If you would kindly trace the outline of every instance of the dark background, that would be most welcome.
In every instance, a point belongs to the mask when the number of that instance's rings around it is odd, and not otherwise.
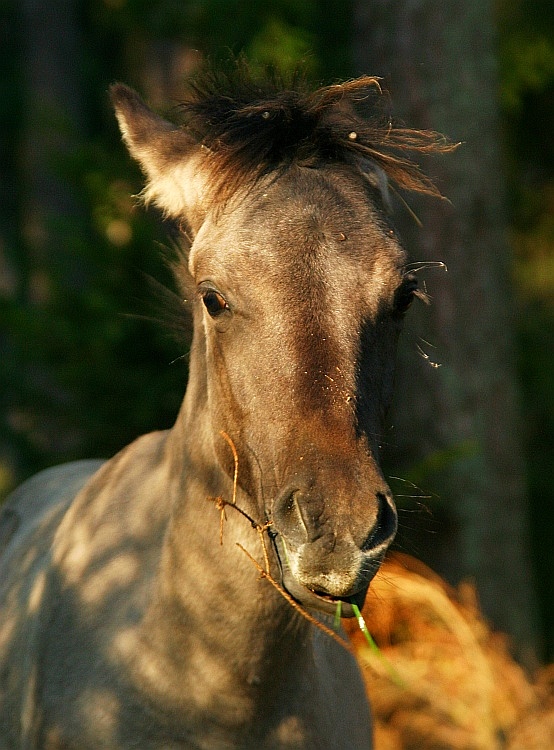
[[[405,198],[424,225],[419,227],[399,202],[397,219],[414,261],[445,260],[449,271],[424,273],[433,305],[417,310],[403,340],[397,400],[385,440],[387,471],[401,507],[398,547],[425,559],[453,583],[468,577],[476,582],[485,612],[497,626],[509,632],[521,657],[532,663],[532,652],[551,660],[554,647],[554,574],[552,456],[554,441],[554,6],[550,0],[443,1],[431,0],[268,0],[260,3],[225,0],[0,0],[0,497],[40,468],[75,458],[109,456],[144,431],[172,426],[186,383],[186,340],[178,341],[162,326],[136,316],[152,316],[148,275],[170,284],[163,258],[168,234],[156,214],[144,212],[131,197],[141,190],[141,177],[121,144],[106,92],[111,82],[120,79],[136,87],[154,107],[169,109],[178,102],[186,79],[202,61],[244,52],[254,68],[270,65],[290,71],[300,63],[314,81],[326,83],[364,73],[382,76],[391,95],[393,112],[412,126],[435,128],[464,143],[455,155],[426,165],[451,203]]]

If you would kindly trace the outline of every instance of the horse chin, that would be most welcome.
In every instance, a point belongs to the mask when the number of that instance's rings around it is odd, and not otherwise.
[[[299,582],[293,575],[288,563],[284,542],[278,533],[273,538],[273,543],[279,563],[281,572],[281,585],[290,596],[300,605],[304,608],[335,616],[338,607],[340,607],[340,617],[349,618],[357,616],[353,604],[361,611],[364,604],[370,581],[366,582],[362,588],[352,595],[342,598],[311,590]]]

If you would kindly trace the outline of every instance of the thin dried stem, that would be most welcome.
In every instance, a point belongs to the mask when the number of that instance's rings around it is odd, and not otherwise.
[[[223,544],[223,530],[224,520],[226,520],[225,508],[228,503],[220,496],[215,498],[211,497],[207,499],[216,503],[216,507],[220,512],[220,523],[219,538],[220,546],[224,545]]]
[[[238,477],[238,468],[239,464],[237,451],[233,441],[225,431],[221,430],[220,434],[226,441],[232,450],[234,462],[233,490],[232,503],[227,502],[220,496],[216,498],[207,498],[211,501],[215,501],[217,509],[220,511],[220,529],[219,538],[221,547],[223,544],[223,532],[224,522],[226,519],[225,509],[226,505],[232,505],[236,507],[236,497]],[[250,517],[246,516],[253,524],[254,523]]]
[[[241,514],[251,525],[255,530],[263,532],[271,525],[270,522],[262,526],[257,522],[245,511],[233,502],[225,500],[222,496],[216,497],[207,497],[208,501],[215,503],[216,507],[221,513],[220,520],[220,546],[223,542],[223,520],[227,518],[225,512],[225,507],[231,507]]]
[[[257,529],[262,547],[263,551],[264,559],[265,570],[269,572],[269,559],[264,533],[270,526],[272,522],[268,522],[262,527],[258,527]]]
[[[245,511],[236,504],[236,497],[239,463],[237,450],[232,439],[226,432],[220,430],[220,435],[224,438],[232,450],[234,461],[233,494],[231,503],[220,496],[215,498],[207,498],[216,503],[216,507],[220,512],[220,545],[223,545],[223,524],[226,519],[225,510],[227,506],[231,507],[242,515],[258,533],[264,557],[264,567],[237,541],[236,545],[242,550],[258,569],[261,579],[266,579],[281,595],[290,605],[297,612],[309,622],[334,640],[349,652],[353,653],[351,646],[334,631],[326,626],[311,615],[273,578],[269,572],[270,565],[266,541],[264,535],[273,523],[269,520],[263,525],[257,522]]]
[[[241,544],[237,542],[237,546],[241,549],[256,567],[260,573],[260,577],[267,580],[281,595],[289,604],[289,605],[309,622],[337,642],[348,652],[353,653],[352,647],[334,631],[319,621],[311,615],[275,580]]]
[[[233,491],[232,502],[233,506],[236,502],[236,497],[238,477],[238,470],[239,466],[238,455],[236,448],[233,441],[230,437],[225,431],[221,430],[220,434],[226,441],[232,450],[234,461]]]

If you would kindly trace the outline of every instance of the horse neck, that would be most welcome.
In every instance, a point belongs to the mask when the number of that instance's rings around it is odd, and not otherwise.
[[[214,453],[213,430],[208,412],[205,382],[193,347],[189,385],[178,419],[168,438],[166,455],[170,465],[172,508],[160,563],[158,593],[148,619],[150,636],[159,648],[194,655],[194,659],[182,665],[183,670],[193,669],[196,684],[202,681],[202,670],[209,674],[210,682],[217,673],[219,689],[236,694],[250,686],[261,685],[270,691],[281,686],[291,666],[309,668],[311,627],[267,580],[260,577],[260,572],[238,543],[265,569],[268,557],[276,567],[268,545],[265,554],[261,535],[237,510],[227,506],[223,518],[216,498],[233,501],[233,482],[221,469]],[[235,499],[237,506],[251,509],[255,500],[239,490]]]

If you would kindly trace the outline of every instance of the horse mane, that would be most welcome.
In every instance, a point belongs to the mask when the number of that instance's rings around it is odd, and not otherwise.
[[[427,154],[450,152],[458,147],[436,131],[411,129],[395,124],[383,110],[384,97],[377,77],[365,76],[342,83],[311,90],[298,74],[285,83],[274,75],[259,79],[252,76],[246,64],[239,61],[232,72],[206,71],[189,84],[187,95],[179,108],[182,123],[208,151],[213,161],[214,192],[218,200],[225,200],[240,183],[295,164],[316,164],[331,161],[342,163],[370,161],[378,165],[395,185],[402,189],[438,196],[440,192],[432,181],[410,157],[412,153]]]

